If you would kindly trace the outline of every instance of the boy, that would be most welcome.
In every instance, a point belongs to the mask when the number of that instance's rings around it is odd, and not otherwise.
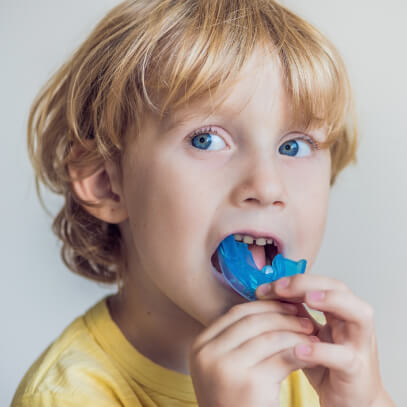
[[[72,323],[30,368],[17,390],[12,406],[106,405],[139,406],[190,405],[209,406],[393,406],[380,378],[371,308],[338,281],[318,276],[300,275],[257,288],[258,301],[248,302],[226,284],[216,262],[217,248],[228,235],[249,239],[251,252],[258,253],[262,240],[271,241],[283,256],[294,259],[307,259],[309,271],[315,260],[323,236],[330,188],[340,170],[355,158],[356,138],[346,123],[351,110],[350,91],[345,69],[333,46],[311,26],[272,0],[227,0],[125,1],[111,11],[48,85],[33,106],[29,121],[29,149],[39,180],[64,195],[67,201],[52,226],[63,242],[62,256],[70,270],[97,281],[119,283],[118,293],[101,301]],[[326,325],[319,324],[307,313],[303,303],[326,313]]]

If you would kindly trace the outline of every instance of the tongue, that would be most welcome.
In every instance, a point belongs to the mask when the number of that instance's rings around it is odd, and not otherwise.
[[[252,255],[254,262],[255,262],[258,269],[261,270],[266,264],[265,246],[261,246],[253,244],[248,244],[248,248],[250,251]]]

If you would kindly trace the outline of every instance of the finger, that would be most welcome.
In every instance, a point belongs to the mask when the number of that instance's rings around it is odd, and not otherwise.
[[[349,290],[343,291],[328,290],[326,291],[313,291],[306,293],[305,300],[307,305],[318,310],[326,312],[345,322],[350,322],[357,326],[360,332],[355,332],[359,335],[362,331],[366,337],[370,337],[374,324],[373,310],[371,306],[359,298]]]
[[[286,303],[291,305],[297,308],[297,315],[300,317],[309,318],[313,322],[314,326],[314,331],[310,335],[318,335],[321,329],[326,325],[327,321],[326,317],[323,312],[313,309],[309,309],[305,303],[298,302],[300,303]]]
[[[208,343],[206,344],[206,348],[210,349],[210,354],[214,357],[220,357],[238,347],[247,341],[268,332],[279,331],[288,331],[309,334],[313,331],[314,327],[311,321],[307,318],[301,318],[294,316],[284,315],[277,313],[261,313],[259,314],[251,314],[235,322],[220,333]]]
[[[281,300],[288,300],[291,302],[304,302],[306,292],[320,290],[336,290],[345,291],[350,289],[342,282],[329,277],[305,274],[299,274],[291,277],[285,277],[269,284],[269,291],[267,295],[262,294],[263,288],[265,285],[259,286],[256,290],[256,294],[260,299]]]
[[[271,332],[265,332],[262,334],[251,338],[230,351],[226,357],[229,358],[240,361],[242,365],[248,368],[252,367],[279,353],[288,349],[291,349],[291,355],[294,355],[293,350],[295,346],[303,343],[307,343],[311,344],[319,340],[319,338],[289,331],[273,331]]]
[[[299,369],[312,368],[316,368],[317,364],[313,360],[299,359],[295,353],[295,346],[300,346],[297,342],[296,344],[279,352],[274,354],[271,356],[266,358],[253,367],[249,369],[249,372],[255,371],[261,377],[266,377],[273,382],[277,381],[280,382],[286,378],[291,372]],[[312,337],[308,337],[302,344],[313,343],[313,339],[318,340],[318,338]]]
[[[323,321],[321,317],[316,318],[313,322],[314,322],[315,328],[311,335],[313,335],[317,336],[321,341],[329,343],[333,343],[334,342],[332,336],[332,321],[328,322],[328,315],[324,319]],[[336,330],[338,328],[338,324],[344,321],[341,321],[335,320],[334,325]]]
[[[309,318],[312,322],[314,326],[314,331],[310,334],[314,335],[318,336],[318,335],[321,330],[326,324],[326,320],[325,315],[321,312],[313,309],[309,309],[305,303],[302,303],[297,305],[298,311],[297,316],[305,318]]]
[[[293,305],[284,303],[280,301],[255,301],[252,302],[240,304],[233,307],[202,332],[197,338],[194,343],[193,348],[198,351],[207,343],[217,336],[229,326],[246,316],[257,313],[272,312],[288,315],[295,315],[297,312],[297,308]]]
[[[304,303],[296,303],[292,304],[297,308],[297,317],[307,318],[313,323],[314,328],[310,335],[314,335],[318,336],[321,329],[325,326],[327,321],[323,312],[311,309]]]
[[[356,352],[349,346],[320,342],[310,344],[309,342],[296,345],[294,349],[295,354],[298,359],[314,363],[315,364],[324,366],[329,369],[335,370],[341,374],[343,378],[347,378],[355,372],[358,366],[359,361]]]
[[[349,332],[355,344],[359,345],[364,343],[370,337],[374,327],[374,314],[371,306],[359,298],[343,283],[335,279],[318,276],[309,276],[297,275],[279,285],[280,280],[277,281],[277,287],[272,291],[287,300],[290,297],[296,298],[302,296],[305,303],[312,308],[325,313],[329,325],[331,325],[335,318],[350,324],[348,332]],[[318,289],[313,288],[319,285]]]

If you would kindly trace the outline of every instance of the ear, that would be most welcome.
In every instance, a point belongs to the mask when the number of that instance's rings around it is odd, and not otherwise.
[[[118,224],[126,220],[128,216],[127,209],[125,205],[123,192],[118,171],[120,171],[114,163],[110,161],[105,161],[104,166],[90,176],[72,182],[73,188],[76,194],[80,199],[97,203],[101,206],[96,208],[83,205],[84,209],[93,216],[108,223]],[[71,178],[78,178],[84,170],[75,169],[68,165],[68,170]]]

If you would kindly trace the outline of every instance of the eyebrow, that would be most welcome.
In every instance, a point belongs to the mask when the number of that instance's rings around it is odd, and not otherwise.
[[[162,130],[166,132],[168,132],[174,129],[175,128],[180,127],[193,119],[201,117],[203,115],[199,112],[189,112],[191,113],[179,114],[176,117],[175,115],[171,115],[167,118],[162,121],[161,126]]]
[[[192,108],[194,109],[185,111],[181,110],[172,114],[162,120],[160,127],[162,132],[169,132],[177,128],[179,128],[190,121],[196,119],[202,120],[212,116],[217,120],[222,117],[231,119],[234,115],[235,117],[239,111],[234,107],[226,104],[216,110],[211,106],[204,104],[198,108]],[[313,136],[317,141],[322,142],[325,140],[326,136],[321,129],[318,129],[309,131],[309,134]],[[299,128],[296,129],[297,125],[291,123],[290,128],[285,130],[290,131],[303,131]]]
[[[168,117],[162,120],[161,127],[163,131],[168,132],[175,128],[180,127],[186,123],[194,119],[206,119],[211,116],[231,118],[237,114],[237,110],[231,106],[224,105],[217,110],[212,107],[214,106],[203,105],[198,108],[194,108],[190,111],[187,110],[183,112],[182,110],[168,116]]]

